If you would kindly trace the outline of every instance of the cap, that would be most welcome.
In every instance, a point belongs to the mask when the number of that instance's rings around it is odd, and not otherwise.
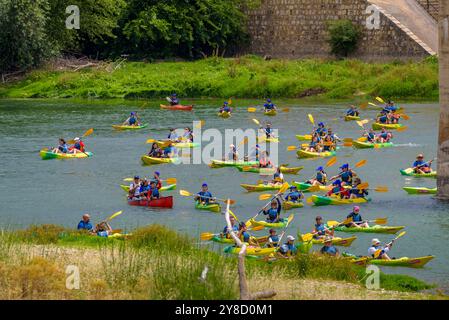
[[[140,177],[138,176],[134,176],[134,179],[140,179]]]
[[[297,186],[296,185],[292,185],[291,187],[290,185],[290,190],[295,189],[297,189]]]
[[[176,93],[173,93],[172,96],[176,96]]]
[[[231,149],[232,148],[235,148],[235,145],[234,144],[230,144]]]
[[[160,176],[160,172],[156,171],[154,173],[155,175]]]
[[[360,212],[360,207],[358,206],[354,206],[353,210],[358,212],[359,210]]]
[[[207,187],[208,186],[207,183],[203,183],[202,186],[203,187]]]
[[[372,240],[372,245],[374,245],[380,243],[379,239],[375,238],[373,239]]]
[[[349,168],[349,164],[343,164],[340,168],[340,169]]]
[[[229,102],[225,101],[224,104],[227,105],[228,103]]]
[[[424,158],[423,154],[418,154],[417,158]]]
[[[334,181],[333,184],[334,185],[341,185],[341,180],[338,179]]]
[[[324,170],[323,166],[319,166],[316,170],[317,171],[323,171]]]
[[[268,97],[267,102],[271,102],[271,99],[269,98]]]
[[[257,143],[255,147],[257,148],[261,148],[260,147]]]
[[[295,239],[293,236],[289,235],[287,237],[288,242],[289,241],[294,241]]]
[[[78,141],[80,141],[80,139],[81,138],[77,137],[73,140]]]
[[[319,122],[318,126],[319,125],[320,126],[324,126],[324,123],[323,122]]]

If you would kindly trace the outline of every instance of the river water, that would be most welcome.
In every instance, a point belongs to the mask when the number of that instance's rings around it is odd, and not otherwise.
[[[255,128],[252,118],[271,121],[280,134],[279,161],[294,166],[304,165],[305,169],[297,176],[287,176],[288,181],[305,179],[312,176],[316,166],[325,164],[326,160],[298,160],[294,152],[286,152],[286,146],[298,144],[294,135],[309,132],[311,127],[306,114],[313,113],[316,120],[328,122],[340,137],[359,137],[360,129],[355,122],[345,122],[340,118],[346,108],[345,104],[316,104],[290,100],[276,101],[281,107],[290,107],[290,111],[268,119],[259,113],[250,115],[245,108],[257,101],[234,101],[240,105],[231,119],[226,120],[216,117],[216,110],[221,101],[193,101],[197,107],[194,112],[184,112],[160,110],[156,101],[142,107],[142,102],[132,101],[0,100],[0,225],[4,228],[21,228],[31,224],[53,223],[75,228],[83,213],[89,212],[95,221],[121,209],[125,212],[113,221],[113,227],[129,229],[153,223],[165,224],[176,230],[196,236],[201,232],[221,230],[224,224],[223,216],[195,210],[192,200],[176,193],[174,210],[153,210],[146,208],[128,206],[124,194],[119,185],[125,177],[149,175],[156,169],[165,177],[177,177],[178,188],[198,192],[202,182],[207,181],[214,195],[234,198],[237,202],[233,210],[241,217],[247,218],[255,214],[264,203],[258,200],[257,193],[248,194],[240,187],[239,183],[255,183],[259,178],[257,174],[241,173],[234,168],[210,169],[205,165],[162,165],[150,167],[142,166],[140,158],[150,147],[144,143],[149,137],[166,138],[169,127],[192,126],[192,120],[205,120],[204,129]],[[449,288],[449,251],[447,245],[449,238],[449,206],[428,196],[409,196],[402,189],[404,185],[434,187],[436,180],[407,178],[400,175],[399,169],[409,167],[418,153],[424,153],[428,159],[436,157],[438,104],[405,104],[405,108],[411,118],[407,123],[409,130],[395,135],[396,148],[359,150],[344,148],[338,152],[339,164],[348,162],[353,165],[361,159],[368,159],[367,165],[355,171],[372,186],[387,185],[391,193],[371,193],[372,202],[362,206],[362,216],[366,219],[388,216],[390,225],[406,225],[407,234],[395,244],[390,256],[421,256],[432,254],[437,257],[423,269],[383,268],[384,272],[408,274],[439,285],[445,289]],[[41,160],[38,153],[42,147],[55,146],[59,137],[70,139],[80,135],[92,126],[96,131],[85,140],[88,150],[94,153],[93,158],[71,161]],[[316,214],[330,220],[343,220],[352,208],[335,206],[321,207],[307,206],[296,211],[296,216],[288,230],[293,235],[311,230]],[[138,110],[149,128],[133,132],[116,132],[110,126],[124,121],[129,112]],[[365,254],[373,234],[359,234],[352,247],[341,249],[357,254]],[[374,118],[376,110],[366,110],[363,118]],[[391,239],[391,235],[373,235],[384,241]],[[337,173],[338,165],[327,170],[331,174]]]

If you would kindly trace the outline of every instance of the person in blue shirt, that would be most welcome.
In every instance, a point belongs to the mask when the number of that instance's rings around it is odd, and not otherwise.
[[[180,103],[176,93],[173,93],[168,99],[171,106],[178,105],[180,104],[178,103]]]
[[[265,111],[276,110],[276,105],[273,103],[272,103],[271,99],[268,98],[265,103],[264,106]]]
[[[282,172],[281,171],[281,167],[277,167],[276,170],[276,171],[273,176],[272,184],[282,184],[284,181],[284,177]]]
[[[364,221],[363,220],[362,216],[360,214],[360,207],[358,206],[354,206],[352,212],[347,216],[348,220],[350,217],[352,220],[351,222],[346,225],[346,227],[363,228],[365,228],[369,227],[369,226],[368,222]]]
[[[136,112],[131,112],[129,118],[122,124],[124,125],[135,126],[139,125],[138,117]]]
[[[323,166],[320,166],[316,168],[316,175],[314,179],[311,179],[305,182],[314,186],[321,185],[326,185],[327,181],[327,174],[324,170]]]
[[[349,116],[359,116],[359,111],[358,111],[356,106],[352,105],[351,104],[350,109],[347,110],[346,115]]]
[[[374,143],[377,142],[378,137],[377,136],[374,130],[371,128],[368,133],[367,131],[364,136],[366,136],[368,142]]]
[[[82,220],[79,223],[77,227],[78,230],[83,230],[92,231],[93,227],[90,221],[90,215],[86,213],[82,216]]]
[[[381,131],[378,135],[378,139],[380,143],[385,143],[390,142],[390,141],[393,137],[392,133],[388,131],[384,128],[383,127]]]
[[[239,230],[237,235],[240,239],[242,241],[247,243],[251,243],[250,242],[251,237],[247,230],[247,227],[245,223],[243,222],[242,221],[239,225]]]
[[[260,129],[264,134],[265,132],[266,138],[266,139],[273,138],[275,138],[272,127],[271,128],[271,123],[267,122],[269,123],[266,123],[266,127],[265,128],[261,127]]]
[[[208,185],[205,183],[203,183],[202,186],[201,191],[197,193],[197,194],[194,199],[204,204],[214,203],[215,202],[215,198],[212,195],[208,190]]]
[[[382,110],[380,114],[377,118],[376,122],[378,123],[387,124],[389,122],[388,113],[386,111]]]
[[[269,235],[267,243],[267,247],[278,247],[279,245],[279,241],[280,239],[275,229],[270,229],[269,231]]]
[[[316,239],[320,239],[327,235],[333,235],[333,231],[332,231],[326,227],[321,216],[317,216],[315,220],[316,222],[314,226],[314,228],[312,232],[314,238]]]
[[[282,207],[281,202],[277,196],[276,199],[271,202],[271,207],[268,209],[263,210],[263,214],[266,215],[267,215],[267,222],[274,223],[279,222],[280,218],[280,214]]]
[[[235,218],[232,216],[230,216],[230,221],[232,229],[235,233],[237,235],[239,230],[239,226],[236,222]],[[229,229],[227,225],[224,228],[222,233],[221,234],[222,239],[224,237],[228,239],[230,239],[231,238]]]
[[[148,198],[148,200],[151,196],[150,190],[151,188],[148,180],[146,179],[144,179],[141,184],[139,190],[139,197],[144,198]]]
[[[398,110],[398,108],[396,107],[394,102],[390,100],[388,100],[383,110],[387,111],[388,112],[392,112],[390,111],[394,112]]]
[[[172,141],[173,142],[177,142],[179,140],[179,136],[177,134],[175,129],[174,128],[170,128],[169,131],[168,140]]]
[[[160,197],[159,190],[157,187],[157,181],[155,180],[151,180],[150,184],[150,188],[148,192],[148,199],[150,200],[159,199]]]
[[[321,248],[320,253],[323,254],[333,256],[339,256],[339,250],[333,245],[332,241],[332,237],[326,236],[325,240],[324,241],[324,246]]]
[[[53,148],[52,151],[54,153],[67,153],[69,152],[69,148],[65,140],[66,139],[61,138],[60,137],[58,146],[57,148]]]
[[[326,135],[327,133],[327,129],[325,128],[325,124],[322,122],[321,121],[318,125],[318,129],[317,127],[316,131],[319,135],[320,136],[322,137]]]
[[[349,168],[349,164],[344,164],[340,167],[341,171],[338,175],[337,175],[331,178],[331,181],[336,179],[339,178],[341,179],[343,187],[345,185],[351,185],[354,177],[357,177],[357,175],[353,170]]]
[[[176,152],[176,148],[174,146],[172,142],[169,142],[168,146],[164,148],[162,156],[164,158],[172,158],[174,157]]]
[[[291,186],[290,189],[290,193],[287,194],[285,198],[286,201],[296,202],[295,203],[301,202],[304,197],[303,193],[297,190],[299,189],[295,186]]]
[[[424,161],[424,156],[423,154],[419,154],[416,159],[417,159],[413,164],[413,168],[415,173],[423,174],[430,173],[432,172],[431,165],[433,161],[434,160],[431,160],[427,162]]]
[[[287,237],[287,242],[282,245],[279,250],[280,253],[285,256],[291,256],[296,255],[297,251],[297,249],[294,243],[295,239],[293,236],[289,235]]]
[[[369,194],[367,190],[365,189],[360,189],[359,186],[362,183],[360,178],[356,177],[357,178],[354,178],[350,191],[350,199],[361,198],[365,198]]]
[[[219,111],[220,113],[227,112],[229,113],[233,111],[232,110],[227,101],[225,101]]]

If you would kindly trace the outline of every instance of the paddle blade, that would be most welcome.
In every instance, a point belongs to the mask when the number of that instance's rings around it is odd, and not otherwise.
[[[180,195],[188,197],[194,195],[186,190],[181,190],[179,191]]]
[[[366,189],[370,188],[369,187],[369,184],[367,183],[362,183],[358,185],[357,184],[357,189],[361,190]]]
[[[357,139],[357,141],[362,142],[367,142],[368,141],[367,137],[361,137]]]
[[[362,160],[357,163],[356,163],[355,167],[358,168],[362,167],[366,165],[367,161],[365,158],[364,160]]]
[[[248,137],[245,137],[240,143],[239,145],[243,145],[247,144],[249,140]]]
[[[121,212],[123,211],[119,211],[115,213],[105,220],[108,221],[109,221],[113,219],[123,213]]]
[[[123,181],[127,182],[131,182],[135,180],[132,178],[124,178]]]
[[[378,105],[371,102],[368,103],[368,104],[375,107],[380,107]]]
[[[314,116],[313,118],[312,114],[308,114],[309,121],[311,122],[314,127],[315,125]]]
[[[310,205],[313,204],[313,201],[312,197],[308,197],[306,200],[306,203]]]
[[[287,151],[296,151],[297,147],[295,146],[288,146],[287,149]]]
[[[258,196],[259,200],[264,201],[270,199],[274,197],[272,194],[262,194]]]
[[[286,181],[281,187],[278,193],[280,194],[286,192],[290,186]]]
[[[175,178],[168,178],[165,180],[167,184],[177,184],[177,179]]]
[[[203,241],[208,241],[212,239],[215,235],[216,234],[208,233],[201,233],[200,235],[200,239]]]
[[[257,110],[258,109],[254,108],[251,107],[246,110],[251,113],[255,113]]]
[[[380,102],[380,103],[385,104],[385,101],[380,97],[376,97],[375,99]]]
[[[384,186],[379,186],[375,188],[374,191],[379,192],[385,193],[389,192],[389,191],[388,187]]]
[[[379,225],[383,225],[387,224],[388,220],[387,222],[387,218],[378,218],[374,220],[374,223]]]
[[[238,223],[239,221],[239,220],[235,214],[229,209],[229,214],[234,217],[234,218]]]
[[[308,242],[312,240],[313,238],[313,234],[309,233],[307,234],[301,235],[301,238],[303,242]]]
[[[204,120],[200,120],[199,122],[195,127],[195,128],[200,129],[204,126],[205,122]]]
[[[250,230],[253,231],[259,231],[264,229],[265,227],[261,225],[254,227]]]
[[[233,99],[229,98],[228,103],[230,105],[231,105],[233,101],[231,100]]]
[[[333,227],[340,224],[340,222],[336,221],[328,221],[327,224],[327,226],[332,227]]]
[[[149,139],[145,141],[147,142],[145,143],[150,144],[156,142],[156,140],[154,139]]]
[[[245,166],[241,168],[243,169],[241,170],[245,171],[249,171],[253,168],[249,166]]]
[[[252,119],[252,120],[256,125],[260,125],[260,122],[256,119]],[[255,111],[254,110],[254,112],[255,112]]]
[[[397,130],[398,132],[402,132],[408,130],[408,127],[406,126],[402,126],[404,127],[397,128]]]
[[[346,142],[353,142],[353,139],[351,138],[344,138],[343,141]]]
[[[364,104],[363,102],[360,106],[361,109],[366,109],[368,107],[368,103],[366,101]]]
[[[280,110],[283,112],[287,112],[286,113],[290,112],[290,108],[286,107],[288,108],[284,108]]]
[[[321,190],[320,186],[316,185],[314,186],[312,186],[306,190],[309,192],[317,192],[321,191]]]
[[[405,120],[410,120],[410,117],[406,114],[401,114],[401,117]]]
[[[400,233],[396,238],[396,240],[400,238],[406,234],[406,231],[404,231]]]
[[[90,135],[95,131],[93,130],[95,129],[91,128],[90,129],[86,131],[83,135],[83,137],[86,137]]]
[[[353,145],[353,143],[351,142],[344,142],[343,145],[345,147],[352,147]]]
[[[335,157],[331,158],[327,163],[326,166],[329,167],[333,166],[337,161],[337,157]]]

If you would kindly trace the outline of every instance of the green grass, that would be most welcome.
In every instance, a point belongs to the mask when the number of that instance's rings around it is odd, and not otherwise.
[[[231,59],[211,58],[190,62],[167,62],[157,63],[129,62],[113,72],[96,69],[88,69],[76,72],[45,70],[36,70],[31,72],[21,81],[0,87],[0,97],[7,98],[141,98],[162,98],[173,92],[177,92],[180,97],[198,98],[205,97],[225,98],[229,97],[246,98],[280,97],[287,98],[300,98],[319,94],[322,99],[353,99],[379,95],[389,99],[437,101],[439,96],[438,77],[438,62],[436,58],[429,58],[420,62],[367,63],[356,60],[274,60],[266,61],[254,55]]]

